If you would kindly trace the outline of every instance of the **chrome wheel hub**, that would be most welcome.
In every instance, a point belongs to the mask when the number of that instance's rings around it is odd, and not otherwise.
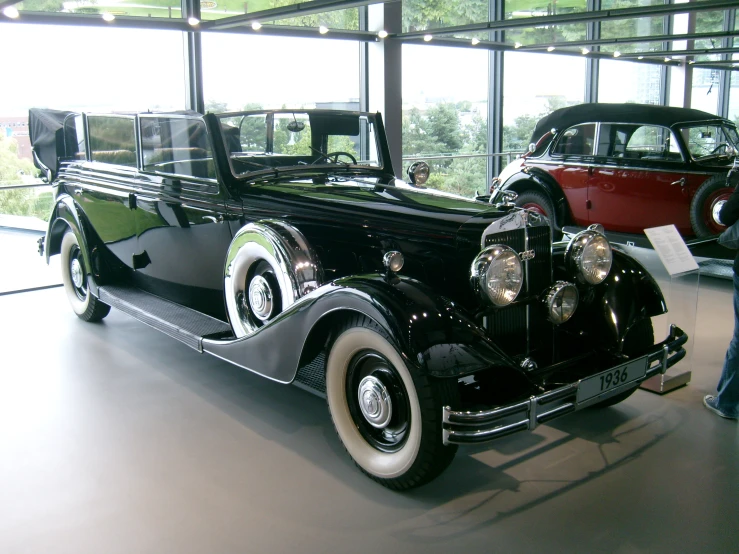
[[[712,217],[715,223],[720,224],[722,224],[719,218],[719,214],[722,208],[726,202],[726,200],[719,200],[719,201],[715,203],[712,209]]]
[[[79,289],[83,287],[83,280],[84,278],[82,268],[78,258],[74,258],[71,262],[70,267],[70,272],[72,281],[75,287]]]
[[[359,385],[358,392],[359,405],[362,414],[369,424],[376,428],[381,429],[387,427],[390,422],[392,415],[392,403],[387,389],[379,379],[373,376],[367,376],[362,379]]]
[[[262,321],[266,321],[272,316],[274,304],[274,297],[273,292],[267,280],[259,274],[252,279],[249,288],[248,295],[250,308],[255,316]]]

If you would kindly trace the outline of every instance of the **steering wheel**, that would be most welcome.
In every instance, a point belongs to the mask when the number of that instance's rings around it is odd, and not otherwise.
[[[719,144],[711,151],[711,155],[717,154],[719,150],[723,148],[728,152],[728,151],[731,147],[728,143],[724,142],[723,142]]]
[[[317,164],[324,160],[336,164],[340,163],[338,158],[341,156],[345,156],[350,159],[352,164],[357,164],[356,158],[351,154],[347,152],[341,151],[338,151],[325,154],[320,154],[318,158],[312,163]]]

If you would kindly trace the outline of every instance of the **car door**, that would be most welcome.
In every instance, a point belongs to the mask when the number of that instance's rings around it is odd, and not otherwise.
[[[560,186],[567,200],[575,223],[579,225],[586,224],[588,220],[587,197],[587,190],[590,171],[593,163],[596,123],[586,123],[570,127],[561,133],[552,148],[551,153],[551,158],[555,165],[549,171]]]
[[[690,201],[689,192],[698,176],[685,171],[685,164],[674,136],[668,128],[654,125],[604,123],[600,125],[596,163],[588,180],[589,222],[602,224],[607,230],[630,233],[643,233],[645,228],[675,224],[680,232],[691,235],[689,211]]]
[[[232,236],[224,210],[226,194],[217,183],[210,143],[204,122],[198,118],[178,116],[142,116],[140,120],[142,152],[142,170],[139,176],[136,213],[138,234],[136,279],[139,286],[159,295],[217,317],[225,317],[223,301],[223,271],[226,255]]]
[[[72,195],[82,210],[92,229],[110,251],[126,266],[132,267],[132,258],[137,240],[137,231],[132,202],[136,189],[137,169],[137,153],[135,135],[135,120],[134,116],[110,115],[87,115],[88,154],[84,172],[80,172],[76,181],[69,183]]]

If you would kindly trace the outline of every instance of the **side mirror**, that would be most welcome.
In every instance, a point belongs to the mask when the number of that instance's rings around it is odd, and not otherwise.
[[[423,186],[428,180],[430,173],[430,167],[426,162],[418,161],[409,166],[407,173],[409,179],[412,184],[418,186]]]

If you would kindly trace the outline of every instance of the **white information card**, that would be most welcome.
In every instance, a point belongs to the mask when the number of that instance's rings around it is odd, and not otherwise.
[[[699,267],[689,250],[687,246],[674,225],[669,225],[645,229],[645,233],[654,248],[667,271],[671,276],[693,270],[697,270]]]

